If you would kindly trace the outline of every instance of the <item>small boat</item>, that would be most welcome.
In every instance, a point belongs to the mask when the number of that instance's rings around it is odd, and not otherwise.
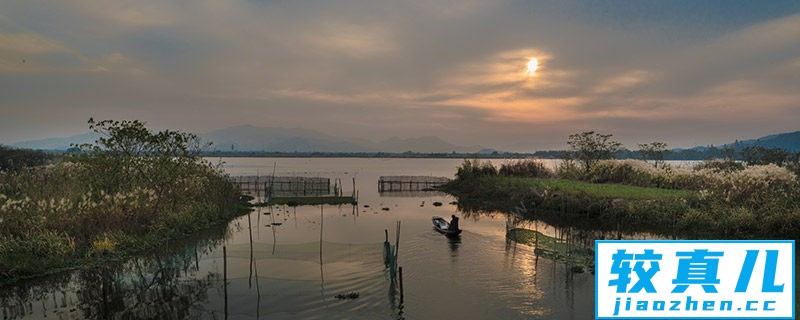
[[[450,223],[443,218],[437,216],[433,216],[432,220],[435,230],[448,236],[454,236],[458,235],[463,231],[459,229],[457,230],[450,230]]]

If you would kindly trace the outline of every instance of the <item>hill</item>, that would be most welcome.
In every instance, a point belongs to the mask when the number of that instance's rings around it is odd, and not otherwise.
[[[385,152],[400,153],[404,152],[429,153],[447,153],[456,152],[473,153],[485,148],[479,146],[464,147],[455,145],[433,136],[427,136],[412,138],[393,137],[382,141],[373,141],[365,139],[351,139],[332,136],[312,130],[298,128],[262,127],[247,125],[241,125],[221,129],[199,134],[202,140],[214,142],[210,151],[233,152],[267,151],[267,152],[304,153],[316,152],[323,153],[358,153]],[[66,137],[24,141],[10,145],[17,148],[48,150],[67,150],[72,143],[78,144],[92,142],[98,137],[93,132]]]

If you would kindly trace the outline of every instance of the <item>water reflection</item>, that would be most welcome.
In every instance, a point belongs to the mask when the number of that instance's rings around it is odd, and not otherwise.
[[[111,317],[181,319],[199,317],[198,307],[208,300],[207,291],[220,279],[217,273],[209,273],[201,277],[197,276],[199,263],[198,256],[206,254],[224,238],[226,227],[209,230],[199,238],[177,243],[126,263],[114,264],[98,268],[67,273],[60,275],[22,283],[17,286],[0,291],[3,319],[30,317],[42,317],[106,319]]]
[[[452,236],[446,237],[449,245],[451,257],[456,257],[458,253],[458,249],[461,244],[461,236],[459,235],[455,235],[457,236]]]
[[[0,289],[3,318],[217,318],[324,319],[339,318],[362,319],[425,319],[447,317],[475,319],[591,319],[593,312],[593,277],[590,273],[574,274],[567,266],[536,254],[532,247],[507,241],[506,233],[509,228],[520,227],[538,231],[552,237],[572,241],[577,248],[597,234],[589,229],[566,230],[541,221],[520,219],[498,211],[472,212],[450,203],[455,199],[442,194],[430,193],[383,197],[373,188],[361,189],[360,206],[265,207],[232,221],[229,225],[127,262],[102,268],[73,272]],[[278,169],[278,174],[292,175],[302,171],[311,176],[343,176],[341,172],[358,172],[358,185],[371,186],[383,173],[449,175],[459,161],[402,161],[378,159],[301,159],[297,167]],[[402,221],[399,258],[404,274],[404,296],[392,285],[383,258],[384,229],[392,229],[398,219]],[[432,228],[430,216],[446,216],[459,215],[463,232],[458,238],[446,238]],[[264,164],[263,172],[273,172],[273,159],[228,159]],[[358,299],[340,300],[334,296],[358,291]],[[288,160],[277,159],[279,166]]]

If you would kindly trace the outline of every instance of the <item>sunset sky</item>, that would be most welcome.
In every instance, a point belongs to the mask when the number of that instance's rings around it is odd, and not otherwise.
[[[656,140],[665,141],[672,147],[717,144],[775,133],[800,130],[800,1],[507,1],[503,0],[347,1],[282,1],[200,0],[188,1],[4,0],[0,2],[0,143],[86,133],[86,119],[142,119],[154,127],[204,132],[235,125],[308,128],[336,136],[378,139],[435,135],[457,145],[482,145],[503,150],[524,151],[564,147],[567,134],[591,129],[613,134],[629,147]],[[527,69],[532,57],[539,63],[535,73]]]

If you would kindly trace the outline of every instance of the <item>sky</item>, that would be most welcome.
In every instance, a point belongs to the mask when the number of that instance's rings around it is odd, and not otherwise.
[[[800,1],[679,0],[661,1],[374,0],[354,1],[159,0],[117,1],[77,0],[3,0],[0,4],[0,144],[85,133],[87,119],[140,119],[157,129],[171,128],[201,133],[236,125],[313,129],[333,136],[378,139],[435,135],[457,145],[480,145],[508,151],[530,151],[565,147],[568,134],[592,130],[611,134],[627,146],[661,140],[673,147],[718,144],[800,129]],[[538,69],[532,73],[526,67],[532,57],[538,60]]]

